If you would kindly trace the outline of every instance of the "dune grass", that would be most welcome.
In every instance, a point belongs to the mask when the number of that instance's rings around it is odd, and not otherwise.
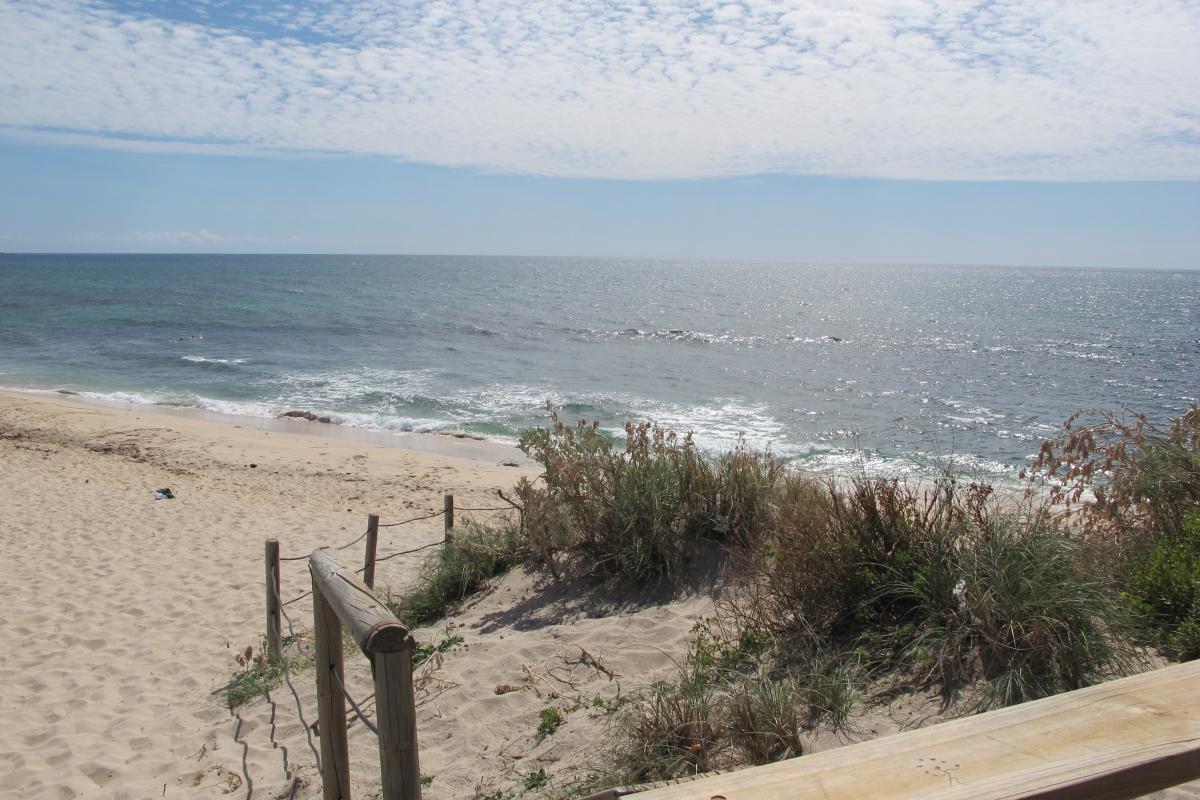
[[[266,641],[262,640],[257,652],[252,645],[235,657],[239,668],[220,692],[221,698],[226,706],[232,709],[245,704],[259,697],[267,697],[269,692],[280,685],[285,677],[282,663],[269,659],[266,654]],[[289,670],[296,671],[303,670],[310,666],[309,662],[288,648],[295,642],[289,637],[284,637],[283,644],[284,650],[283,657],[288,660],[287,665]]]
[[[726,455],[706,456],[689,438],[651,424],[627,425],[622,443],[586,421],[569,427],[552,409],[552,426],[523,433],[520,447],[546,470],[540,481],[520,483],[522,547],[557,576],[590,575],[644,585],[646,581],[679,582],[706,543],[725,549],[728,598],[714,624],[699,630],[674,680],[646,688],[616,715],[610,757],[582,787],[659,780],[745,763],[761,763],[802,753],[804,733],[822,724],[835,725],[872,694],[937,689],[948,708],[960,713],[1004,706],[1090,685],[1144,667],[1148,643],[1171,659],[1200,656],[1200,410],[1193,409],[1161,431],[1139,415],[1100,414],[1090,425],[1069,419],[1062,436],[1046,442],[1033,466],[1044,482],[1032,485],[1022,505],[994,503],[990,486],[961,481],[951,474],[921,485],[882,479],[823,480],[797,472],[772,455],[739,445]]]
[[[505,523],[499,526],[489,526],[467,521],[455,527],[451,542],[431,554],[425,561],[416,586],[405,592],[396,592],[386,588],[381,595],[384,603],[408,627],[427,625],[443,617],[452,605],[478,592],[490,579],[502,574],[522,560],[524,553],[517,526]]]

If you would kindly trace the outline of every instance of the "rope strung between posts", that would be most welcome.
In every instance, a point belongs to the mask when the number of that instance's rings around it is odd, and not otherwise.
[[[305,731],[309,747],[313,753],[319,774],[324,775],[319,752],[313,743],[312,731],[304,717],[301,700],[291,680],[290,671],[287,659],[285,655],[281,659],[285,681],[295,700],[298,717]],[[280,610],[286,622],[291,638],[304,653],[303,645],[283,604],[280,604]],[[278,584],[272,579],[272,588],[278,601],[279,598]]]
[[[367,718],[351,695],[349,693],[343,683],[341,678],[335,668],[331,666],[330,672],[339,689],[361,722],[372,732],[377,736],[379,735],[378,727]]]
[[[364,539],[369,532],[369,530],[364,532],[358,537],[352,541],[334,549],[340,550],[344,550],[358,543]]]
[[[407,524],[418,521],[435,518],[444,514],[444,510],[440,510],[429,514],[391,523],[381,523],[378,527],[393,527]]]
[[[445,544],[445,539],[433,542],[426,545],[408,550],[396,552],[376,559],[377,564],[384,561],[403,555],[413,554],[433,547]]]
[[[311,590],[286,602],[281,603],[281,607],[289,605],[299,601],[313,594]]]
[[[507,506],[503,507],[480,508],[466,507],[456,507],[455,511],[470,512],[486,512],[507,511],[520,510],[512,506]]]
[[[423,520],[435,518],[444,514],[444,509],[429,514],[395,522],[378,524],[378,527],[394,527],[404,525]],[[342,545],[331,548],[341,551],[360,543],[368,534],[370,530],[366,530],[355,539]],[[279,561],[299,561],[308,559],[310,555],[303,555],[292,557],[280,557]],[[493,511],[506,510],[505,508],[483,509],[466,508],[462,511]]]
[[[364,531],[361,535],[352,541],[334,548],[332,549],[343,550],[356,544],[366,537],[368,531]],[[287,557],[281,557],[279,561],[294,561],[307,560],[310,555],[301,555],[303,556]]]
[[[440,545],[445,544],[445,540],[443,539],[415,548],[407,550],[395,552],[375,559],[377,564],[399,556],[416,553]],[[291,605],[312,595],[312,591],[310,590],[285,602],[281,602],[281,607]],[[362,574],[365,570],[365,566],[353,570],[357,574]]]

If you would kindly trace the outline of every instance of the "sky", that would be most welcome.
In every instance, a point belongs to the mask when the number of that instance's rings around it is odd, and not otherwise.
[[[1200,268],[1200,1],[1131,2],[1100,0],[912,0],[877,4],[819,0],[612,3],[599,0],[472,0],[299,2],[0,0],[0,251],[495,253],[862,262],[910,262]]]

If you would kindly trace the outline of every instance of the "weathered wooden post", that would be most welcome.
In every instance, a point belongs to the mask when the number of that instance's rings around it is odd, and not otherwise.
[[[412,646],[401,650],[375,653],[373,659],[382,788],[385,800],[418,800],[421,796],[412,667]]]
[[[454,498],[453,494],[446,494],[444,497],[444,535],[445,543],[448,547],[452,543],[454,522]]]
[[[280,579],[280,554],[278,539],[266,539],[265,545],[266,622],[266,633],[269,659],[275,663],[282,663]]]
[[[341,625],[338,615],[326,597],[317,572],[313,567],[314,554],[310,559],[313,586],[314,630],[316,642],[315,662],[321,755],[323,796],[324,800],[350,800],[348,741],[345,719],[345,699],[339,688],[334,684],[333,673],[344,683],[344,668]]]
[[[321,549],[309,556],[315,596],[321,598],[319,604],[328,609],[335,625],[338,677],[342,677],[340,629],[342,623],[373,665],[383,800],[420,800],[421,790],[412,675],[412,655],[415,643],[410,633],[354,573],[340,566],[331,550]],[[327,725],[338,729],[344,753],[345,742],[344,705],[339,687],[330,685],[331,691],[337,694],[337,705],[320,700],[323,763],[336,764],[337,774],[345,774],[344,762],[335,762],[336,755],[327,757],[325,733]],[[348,798],[348,788],[342,791],[335,782],[331,793],[330,766],[325,766],[325,800]],[[330,676],[318,643],[318,693],[322,697],[321,671]]]
[[[379,519],[378,514],[369,514],[368,519],[368,524],[365,548],[363,575],[363,581],[366,586],[373,589],[374,585],[378,535]]]

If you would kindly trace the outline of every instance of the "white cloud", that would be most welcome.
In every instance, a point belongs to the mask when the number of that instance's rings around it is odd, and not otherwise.
[[[622,178],[698,177],[780,172],[844,176],[952,179],[1200,179],[1200,6],[1190,0],[1132,3],[1108,0],[919,0],[870,6],[831,0],[674,1],[618,6],[597,0],[431,0],[402,5],[384,0],[347,0],[306,5],[205,3],[189,22],[155,17],[157,3],[118,8],[94,1],[0,2],[0,136],[141,150],[285,154],[354,153],[503,172]]]
[[[105,233],[92,231],[66,236],[67,241],[86,244],[102,244],[112,246],[131,247],[137,250],[150,249],[166,246],[184,249],[203,247],[210,249],[214,246],[240,246],[253,245],[258,246],[266,244],[267,240],[258,236],[243,234],[234,235],[217,233],[202,228],[198,230],[152,231],[142,231],[125,233],[109,232]]]
[[[227,241],[227,237],[213,233],[205,229],[197,231],[140,232],[134,234],[132,238],[139,242],[148,244],[197,245],[213,244]]]

